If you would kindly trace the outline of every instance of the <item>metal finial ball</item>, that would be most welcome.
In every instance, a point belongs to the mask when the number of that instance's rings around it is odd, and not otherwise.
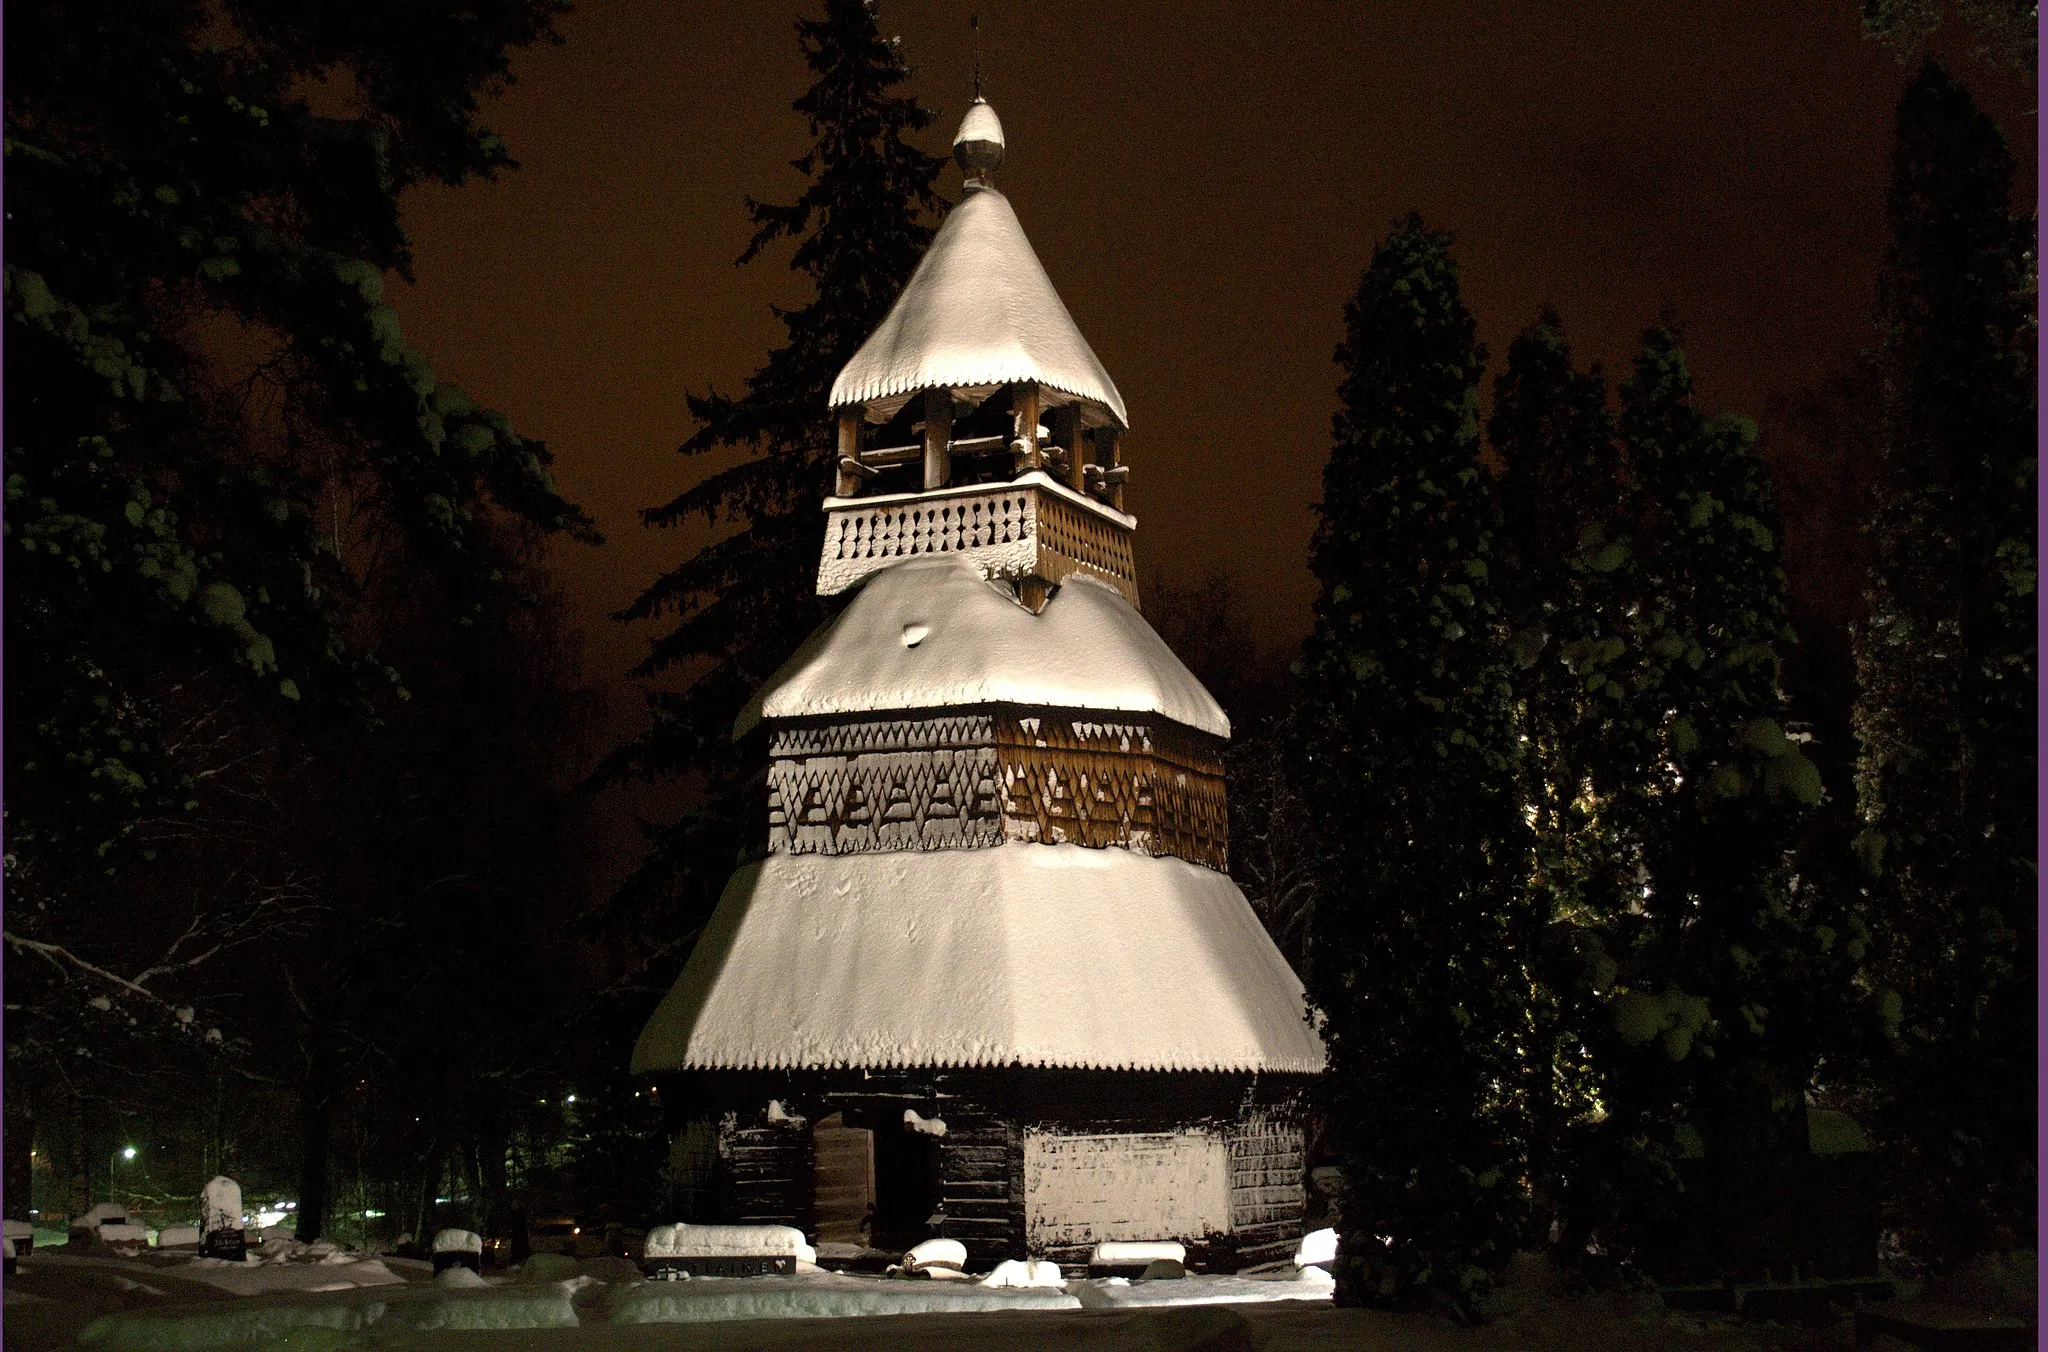
[[[998,168],[1003,161],[1005,145],[1001,125],[992,107],[984,100],[977,98],[970,106],[959,127],[953,143],[953,156],[966,174],[984,175]]]

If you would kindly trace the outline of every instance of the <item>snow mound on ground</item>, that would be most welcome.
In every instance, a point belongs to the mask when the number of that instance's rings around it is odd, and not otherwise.
[[[165,1269],[168,1274],[200,1282],[240,1296],[256,1296],[284,1292],[306,1292],[385,1287],[405,1284],[404,1280],[379,1259],[343,1253],[338,1261],[296,1261],[288,1254],[261,1260],[253,1255],[241,1263],[199,1256]]]
[[[1105,1241],[1095,1245],[1089,1259],[1089,1266],[1140,1266],[1161,1260],[1185,1264],[1186,1250],[1182,1243],[1171,1241]]]
[[[1282,1301],[1331,1301],[1334,1291],[1334,1279],[1320,1269],[1310,1267],[1297,1276],[1290,1275],[1272,1279],[1192,1275],[1178,1280],[1133,1282],[1120,1278],[1094,1279],[1071,1284],[1068,1289],[1088,1308],[1130,1308]]]
[[[1002,1262],[980,1282],[981,1287],[993,1289],[1064,1289],[1065,1281],[1057,1264],[1049,1261],[1009,1259]]]
[[[1081,1304],[1074,1296],[1055,1290],[993,1289],[974,1284],[893,1280],[821,1273],[747,1278],[700,1278],[686,1282],[656,1282],[612,1288],[604,1309],[611,1324],[684,1323],[763,1318],[830,1317],[1025,1309],[1074,1309]]]
[[[917,1272],[937,1267],[964,1270],[968,1257],[964,1244],[957,1240],[946,1238],[932,1238],[920,1242],[905,1254],[902,1266],[908,1271]]]
[[[1338,1255],[1339,1239],[1337,1232],[1332,1228],[1323,1228],[1305,1234],[1301,1240],[1292,1261],[1296,1266],[1305,1268],[1314,1265],[1334,1262]]]
[[[367,1329],[440,1330],[512,1330],[577,1327],[578,1321],[573,1304],[574,1282],[546,1286],[488,1287],[476,1290],[448,1290],[424,1286],[395,1291],[367,1291],[264,1299],[154,1311],[136,1310],[105,1316],[85,1328],[78,1338],[81,1346],[119,1352],[211,1352],[215,1349],[270,1346],[303,1329],[323,1329],[349,1333]]]

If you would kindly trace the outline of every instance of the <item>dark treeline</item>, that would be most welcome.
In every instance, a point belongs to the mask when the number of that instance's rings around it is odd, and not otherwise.
[[[1877,335],[1857,373],[1781,410],[1805,433],[1875,462],[1847,473],[1864,490],[1828,507],[1863,531],[1845,565],[1867,602],[1805,611],[1823,649],[1792,694],[1784,674],[1799,645],[1785,567],[1786,528],[1753,423],[1698,409],[1676,327],[1659,321],[1611,394],[1603,371],[1576,366],[1558,315],[1546,312],[1511,343],[1482,429],[1479,393],[1487,358],[1461,299],[1450,236],[1409,217],[1382,242],[1347,309],[1335,436],[1311,559],[1321,590],[1291,692],[1234,709],[1233,870],[1306,980],[1332,1052],[1322,1147],[1343,1169],[1344,1297],[1475,1313],[1510,1253],[1535,1248],[1596,1280],[1653,1263],[1678,1228],[1687,1176],[1718,1198],[1762,1198],[1791,1186],[1814,1105],[1849,1110],[1871,1133],[1893,1259],[1934,1270],[2034,1244],[2034,233],[2007,201],[2011,169],[2001,136],[1958,81],[1929,62],[1901,101]],[[1218,584],[1162,592],[1153,619],[1204,675],[1214,666],[1244,698],[1243,614]],[[1833,518],[1804,523],[1809,537],[1845,534]]]
[[[464,1214],[504,1233],[517,1170],[558,1165],[569,1128],[537,1103],[573,1074],[574,953],[562,932],[583,891],[587,849],[575,784],[598,705],[541,553],[548,536],[598,537],[551,483],[547,449],[437,375],[383,302],[384,279],[409,272],[398,198],[410,185],[486,178],[512,163],[477,115],[517,47],[550,37],[554,0],[510,0],[429,13],[401,4],[52,4],[10,13],[5,116],[10,218],[6,241],[6,1213],[53,1223],[110,1198],[159,1221],[191,1220],[198,1188],[216,1171],[240,1177],[253,1204],[293,1199],[299,1237],[376,1238]]]

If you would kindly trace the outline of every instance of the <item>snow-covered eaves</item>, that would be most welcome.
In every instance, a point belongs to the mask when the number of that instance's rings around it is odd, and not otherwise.
[[[1228,875],[1175,859],[1109,848],[1014,843],[982,849],[833,856],[772,856],[736,872],[679,980],[641,1034],[631,1062],[635,1073],[690,1069],[895,1068],[1016,1066],[1221,1072],[1318,1073],[1324,1066],[1323,1046],[1305,1018],[1302,986]]]
[[[881,324],[834,380],[829,406],[880,405],[891,411],[908,395],[932,388],[971,389],[1027,381],[1104,410],[1119,428],[1128,428],[1127,410],[1112,380],[1074,323],[1028,241],[1008,200],[993,188],[971,185],[964,198],[948,215],[906,287]]]
[[[987,581],[973,562],[955,554],[899,562],[869,576],[841,614],[816,630],[740,712],[734,736],[743,736],[764,720],[1009,703],[1053,708],[1153,713],[1219,738],[1230,736],[1230,721],[1211,695],[1113,586],[1082,574],[1069,575],[1037,615],[1020,605],[1008,587]]]

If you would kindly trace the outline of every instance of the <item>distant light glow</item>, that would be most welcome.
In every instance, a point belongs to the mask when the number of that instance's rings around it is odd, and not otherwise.
[[[567,1096],[566,1102],[569,1104],[575,1104],[577,1101],[577,1096],[573,1094]]]
[[[124,1160],[131,1160],[135,1159],[138,1153],[137,1149],[132,1146],[124,1148],[121,1153]]]

